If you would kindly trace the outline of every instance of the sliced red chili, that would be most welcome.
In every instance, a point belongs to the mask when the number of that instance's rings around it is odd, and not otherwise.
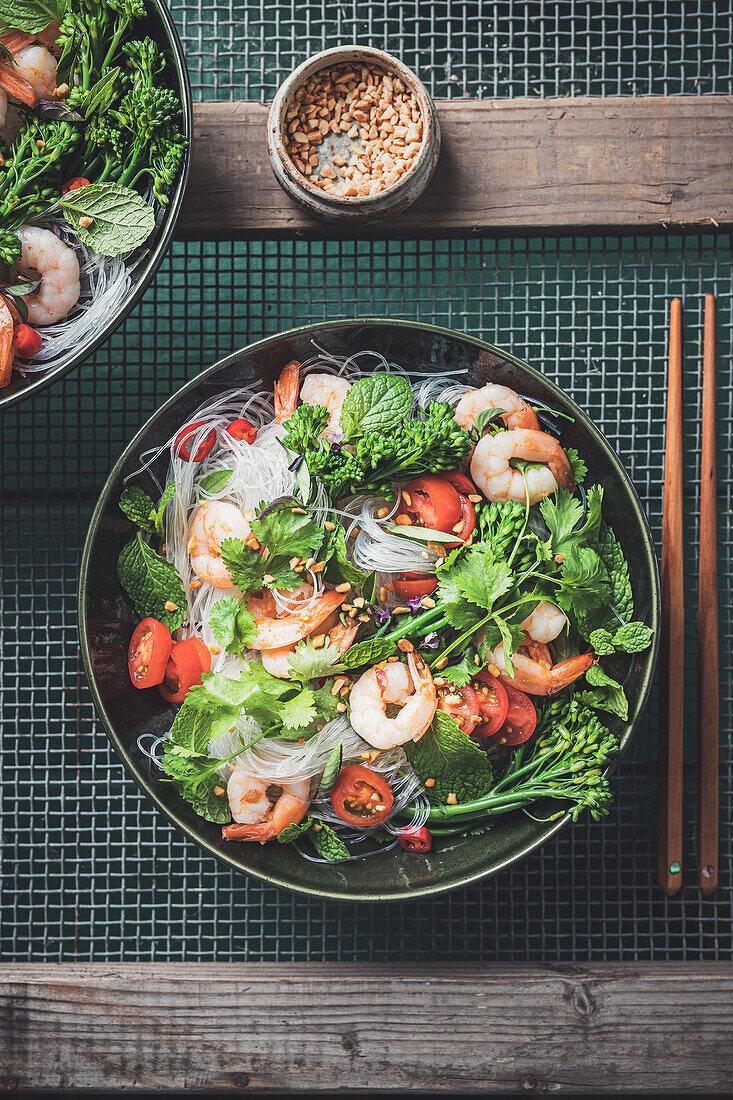
[[[244,441],[251,445],[255,440],[258,434],[258,430],[255,425],[245,418],[241,418],[233,421],[228,425],[226,431],[233,438],[240,441]]]
[[[185,461],[191,461],[190,442],[197,429],[205,425],[206,421],[200,420],[183,427],[176,440],[175,449],[177,456]],[[193,461],[202,461],[211,453],[216,442],[216,431],[212,428],[199,445],[193,457]]]
[[[13,348],[17,354],[23,358],[30,359],[36,355],[42,346],[42,338],[40,334],[22,322],[16,326],[13,336]]]
[[[341,770],[330,793],[330,801],[335,813],[345,822],[351,825],[362,827],[380,824],[386,819],[392,807],[394,800],[392,789],[384,778],[372,770],[361,765],[348,765]]]
[[[430,851],[432,847],[432,835],[428,829],[424,826],[419,828],[407,828],[401,831],[398,837],[399,844],[405,851],[412,852],[422,853]]]
[[[86,186],[90,186],[90,181],[84,177],[73,177],[62,186],[61,194],[65,195],[75,190]]]

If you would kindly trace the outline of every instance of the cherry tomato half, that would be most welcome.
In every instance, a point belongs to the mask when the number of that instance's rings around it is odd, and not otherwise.
[[[73,177],[62,186],[61,194],[65,195],[75,190],[86,186],[90,186],[90,181],[84,177]]]
[[[254,443],[258,433],[257,428],[248,420],[243,418],[232,421],[228,426],[226,430],[231,437],[237,440],[242,440],[250,444]]]
[[[480,697],[471,685],[457,687],[449,683],[438,687],[438,708],[446,712],[458,722],[463,732],[470,735],[481,720]]]
[[[24,323],[22,323],[16,326],[13,336],[13,349],[23,358],[29,359],[34,357],[40,349],[43,341],[41,335]]]
[[[475,737],[493,737],[503,726],[507,716],[509,705],[508,694],[503,684],[484,669],[476,674],[475,685],[479,710],[483,721],[473,732]]]
[[[167,627],[155,618],[149,617],[140,622],[133,633],[128,650],[128,669],[132,683],[136,688],[141,689],[162,684],[172,647],[171,635]]]
[[[175,449],[177,456],[185,461],[191,461],[191,455],[189,445],[190,439],[197,429],[207,422],[200,420],[183,427],[176,440]],[[209,455],[216,442],[216,431],[212,428],[203,441],[198,447],[193,457],[193,461],[201,461]]]
[[[430,851],[432,847],[432,835],[428,829],[424,826],[419,828],[406,828],[399,834],[398,839],[399,844],[405,851],[422,853]]]
[[[508,697],[508,710],[504,724],[492,738],[497,744],[509,746],[517,746],[528,740],[532,735],[536,727],[537,719],[536,709],[530,698],[522,691],[510,685],[505,683],[504,688]]]
[[[438,475],[442,479],[446,480],[455,488],[458,493],[463,495],[476,494],[477,490],[470,477],[457,470],[443,472]]]
[[[437,588],[438,580],[434,575],[411,572],[405,572],[394,581],[395,592],[404,600],[419,598],[432,593]]]
[[[386,819],[394,801],[392,789],[381,775],[362,765],[347,765],[340,772],[330,793],[331,804],[336,814],[347,824],[364,827],[379,824]]]
[[[191,637],[181,641],[173,643],[171,653],[165,669],[165,675],[159,686],[159,692],[166,701],[174,703],[181,703],[192,686],[200,684],[202,675],[211,669],[211,652],[199,638]]]
[[[472,534],[476,527],[476,513],[474,507],[464,494],[459,494],[459,498],[461,509],[461,518],[463,526],[457,534],[461,541],[466,542]],[[459,543],[454,544],[459,546]]]
[[[450,483],[437,475],[425,475],[402,486],[403,495],[398,514],[408,516],[414,524],[449,533],[461,518],[461,506],[458,493]]]

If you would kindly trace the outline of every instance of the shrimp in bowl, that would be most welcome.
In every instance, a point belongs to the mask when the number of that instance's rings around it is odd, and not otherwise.
[[[496,379],[468,393],[461,379],[414,379],[400,371],[374,379],[375,352],[361,366],[358,354],[341,361],[325,354],[302,363],[289,357],[262,372],[277,382],[213,392],[165,444],[170,456],[164,502],[142,502],[149,527],[129,544],[151,577],[158,603],[141,604],[138,573],[130,586],[141,622],[134,655],[135,686],[177,685],[170,724],[155,756],[183,799],[215,829],[220,852],[239,844],[290,845],[304,859],[337,863],[399,849],[395,858],[428,857],[433,845],[478,829],[505,812],[546,813],[544,799],[559,812],[604,814],[612,798],[606,775],[628,702],[622,678],[651,640],[651,627],[634,614],[633,578],[618,536],[603,513],[603,485],[575,483],[584,476],[582,458],[566,447],[562,429],[541,431],[530,403]],[[350,426],[345,438],[337,429],[341,412]],[[126,513],[142,511],[137,497]]]

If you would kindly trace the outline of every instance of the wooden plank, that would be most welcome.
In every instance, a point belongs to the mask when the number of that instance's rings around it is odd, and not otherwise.
[[[733,96],[682,97],[531,99],[437,102],[444,143],[437,171],[427,191],[410,210],[369,230],[328,226],[300,210],[278,186],[268,161],[265,144],[266,106],[249,102],[196,104],[192,174],[179,228],[188,236],[310,235],[314,236],[497,233],[604,229],[618,231],[733,225]]]
[[[733,1083],[733,963],[530,965],[199,964],[8,965],[0,968],[0,1089],[221,1089],[292,1090],[567,1091],[730,1091]]]

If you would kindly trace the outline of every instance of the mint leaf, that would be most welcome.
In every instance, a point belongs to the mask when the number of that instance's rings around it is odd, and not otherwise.
[[[596,546],[597,551],[608,573],[611,585],[611,603],[622,620],[630,620],[633,616],[633,595],[630,582],[628,566],[620,544],[613,531],[606,524],[602,524],[599,531]]]
[[[163,517],[167,506],[174,496],[176,491],[175,481],[172,480],[167,484],[157,508],[153,511],[152,517],[156,531],[160,538],[164,537]]]
[[[312,828],[313,820],[308,816],[305,820],[299,823],[292,823],[285,827],[277,836],[277,841],[282,844],[291,842],[307,832]]]
[[[208,754],[208,747],[211,740],[211,715],[204,710],[194,708],[188,704],[188,694],[177,714],[167,740],[167,747],[173,755],[188,756],[199,756]]]
[[[351,646],[341,658],[342,665],[349,669],[357,668],[365,664],[373,665],[385,659],[397,651],[395,643],[383,638],[371,638]]]
[[[614,714],[624,720],[628,719],[628,701],[621,685],[611,677],[598,665],[594,665],[586,673],[586,682],[597,690],[582,692],[579,696],[580,704],[585,703],[596,709],[602,709]]]
[[[640,652],[648,648],[654,636],[654,631],[649,627],[641,622],[630,622],[619,628],[614,635],[613,640],[617,648],[627,653],[635,653]]]
[[[118,576],[122,586],[131,598],[137,614],[141,619],[150,616],[157,618],[172,632],[183,624],[188,615],[186,596],[182,582],[174,566],[150,547],[138,532],[132,542],[123,548],[118,559]],[[173,610],[166,609],[166,602],[176,605]]]
[[[472,801],[488,793],[493,783],[493,769],[484,751],[462,731],[458,723],[445,712],[437,710],[431,728],[416,742],[407,742],[404,746],[407,757],[419,779],[424,785],[426,779],[434,778],[434,786],[425,789],[431,803],[445,804],[449,794],[454,794],[459,804]]]
[[[119,506],[123,513],[134,523],[144,530],[149,532],[151,519],[155,511],[155,505],[152,499],[138,486],[133,485],[125,488],[120,497]]]
[[[338,646],[330,642],[317,650],[310,637],[297,644],[289,661],[289,667],[292,678],[302,681],[307,681],[331,675],[336,671],[340,671],[344,666],[340,664],[340,655]]]
[[[341,430],[348,439],[352,439],[364,433],[375,429],[384,432],[408,417],[412,406],[413,396],[409,382],[403,375],[378,373],[359,379],[353,383],[344,400],[340,415]]]
[[[214,471],[203,478],[199,484],[199,491],[206,496],[215,494],[221,490],[228,482],[231,478],[234,472],[232,469],[220,469]]]
[[[115,183],[100,183],[80,188],[67,194],[59,201],[64,215],[82,242],[100,255],[114,257],[126,254],[143,244],[155,227],[154,209],[135,190]],[[91,218],[93,223],[87,227],[80,225],[80,219]]]
[[[175,775],[170,777],[179,795],[193,807],[195,813],[209,821],[220,824],[228,824],[232,816],[228,801],[225,782],[217,771],[197,779],[199,769],[207,769],[217,762],[207,757],[189,761],[186,774]]]
[[[609,655],[615,652],[616,648],[613,637],[610,632],[602,628],[591,631],[589,640],[593,649],[598,656],[602,656]]]
[[[29,34],[36,34],[44,30],[49,23],[56,22],[60,23],[66,6],[64,0],[0,0],[0,18],[7,27],[19,30]]]
[[[330,790],[334,783],[342,766],[343,756],[343,743],[339,742],[334,748],[328,758],[321,777],[317,791],[317,794],[324,794]]]
[[[339,862],[350,858],[349,850],[339,838],[331,827],[320,821],[314,823],[314,827],[310,830],[309,837],[317,852],[321,857],[332,862]]]

